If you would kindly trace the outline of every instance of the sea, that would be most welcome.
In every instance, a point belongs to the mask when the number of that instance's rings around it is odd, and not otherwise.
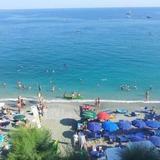
[[[0,10],[0,98],[15,98],[19,95],[26,97],[36,97],[40,88],[43,95],[46,99],[50,99],[62,98],[64,93],[71,93],[74,91],[80,93],[83,99],[94,99],[98,97],[102,99],[115,100],[144,100],[146,91],[149,91],[149,96],[151,100],[160,100],[160,8],[86,8],[86,9],[81,8],[77,9],[48,9],[4,10]],[[21,84],[22,88],[18,88],[17,84]]]

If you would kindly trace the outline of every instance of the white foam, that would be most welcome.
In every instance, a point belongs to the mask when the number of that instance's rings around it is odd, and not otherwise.
[[[109,103],[128,103],[126,104],[139,103],[150,104],[154,103],[155,104],[159,104],[160,102],[160,100],[153,100],[149,101],[139,100],[111,100],[103,99],[99,101],[102,101],[100,102]],[[96,101],[93,99],[89,99],[73,100],[69,100],[56,98],[54,99],[50,99],[52,100],[46,99],[44,100],[48,103],[93,103]],[[17,98],[2,98],[4,99],[0,99],[0,102],[15,101],[17,101]],[[36,97],[30,98],[24,98],[26,97],[22,98],[27,101],[37,101],[37,98]]]

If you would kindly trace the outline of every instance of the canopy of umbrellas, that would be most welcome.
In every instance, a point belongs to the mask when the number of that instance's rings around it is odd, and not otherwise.
[[[119,145],[124,146],[129,142],[149,141],[153,143],[154,146],[159,148],[160,146],[160,121],[151,119],[138,119],[135,115],[135,119],[131,121],[127,120],[120,120],[117,122],[113,122],[112,118],[116,118],[113,115],[106,112],[99,112],[97,115],[92,106],[88,105],[85,105],[81,107],[81,119],[79,123],[78,121],[78,125],[77,130],[83,132],[88,140],[94,140],[102,138],[104,138],[107,142],[109,144],[119,143]]]

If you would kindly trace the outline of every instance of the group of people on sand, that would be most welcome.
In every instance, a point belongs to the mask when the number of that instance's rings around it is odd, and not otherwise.
[[[79,131],[80,132],[75,132],[73,136],[73,143],[74,147],[79,146],[80,149],[84,149],[87,150],[87,143],[86,138],[83,132]]]
[[[25,103],[22,97],[20,96],[18,96],[17,104],[18,112],[21,113],[21,109],[24,108],[25,104]]]

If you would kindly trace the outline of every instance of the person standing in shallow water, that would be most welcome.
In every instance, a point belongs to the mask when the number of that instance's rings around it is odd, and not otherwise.
[[[100,108],[100,98],[98,96],[97,101],[97,107]]]
[[[149,96],[150,92],[147,90],[145,94],[145,100],[148,101],[149,101]]]

